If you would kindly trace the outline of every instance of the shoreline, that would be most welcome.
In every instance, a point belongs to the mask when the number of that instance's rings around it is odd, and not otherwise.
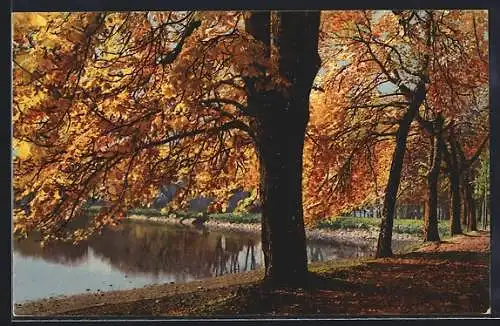
[[[303,315],[302,306],[308,314],[317,314],[316,305],[322,313],[339,314],[367,314],[388,313],[397,314],[462,313],[467,312],[482,313],[488,309],[488,288],[489,234],[485,232],[477,232],[452,237],[441,243],[423,243],[406,254],[383,259],[357,258],[309,263],[309,271],[327,278],[336,285],[334,289],[327,287],[321,290],[325,284],[319,284],[320,288],[294,291],[285,289],[277,292],[262,293],[257,290],[264,274],[263,269],[193,281],[188,283],[154,284],[140,288],[97,293],[88,293],[35,300],[14,305],[14,316],[76,316],[131,315],[177,317],[186,316],[235,315],[249,313],[247,304],[256,305],[253,309],[261,315],[275,315],[277,309],[287,313]],[[446,285],[438,289],[445,299],[440,297],[433,305],[416,305],[423,299],[419,295],[438,290],[432,287],[437,278]],[[357,305],[332,305],[331,301],[351,302],[354,295],[359,300]],[[296,303],[288,305],[280,300],[287,292]],[[412,276],[412,291],[407,291],[408,279],[402,275]],[[455,272],[456,277],[450,278],[443,270]],[[276,296],[270,301],[264,301],[269,296]],[[464,266],[464,258],[472,264]],[[444,299],[451,302],[442,305]],[[371,287],[375,281],[378,287]],[[367,289],[358,285],[363,284]]]
[[[354,228],[342,229],[306,229],[306,237],[308,241],[323,242],[334,246],[337,243],[344,245],[366,248],[370,250],[376,250],[378,231],[372,227],[369,229],[358,229]],[[226,232],[247,233],[260,236],[261,228],[260,223],[244,223],[230,222],[213,219],[204,222],[203,227],[210,231]],[[152,216],[132,214],[122,221],[125,223],[138,223],[164,225],[168,225],[193,229],[199,228],[191,223],[196,218],[185,218],[181,224],[180,219],[166,216]],[[412,249],[420,240],[417,236],[410,234],[395,233],[392,240],[412,242],[399,247],[395,245],[394,252],[399,253],[406,252]],[[44,300],[56,300],[75,296],[86,295],[86,292],[65,295],[65,294],[35,299],[30,299],[16,302],[16,305],[22,305]],[[341,258],[333,261],[355,260],[359,258]],[[188,284],[193,282],[202,281],[208,279],[202,279],[178,284]],[[133,288],[126,290],[119,291],[134,291],[142,288]],[[146,287],[157,285],[157,283],[149,283]],[[100,293],[110,293],[115,291],[103,291]],[[371,256],[365,256],[366,259],[374,258]]]
[[[378,238],[378,229],[374,228],[367,229],[324,229],[314,228],[310,229],[306,228],[306,239],[314,241],[324,241],[347,242],[356,244],[365,243],[375,245]],[[238,223],[213,220],[209,220],[204,223],[204,227],[210,230],[238,232],[244,232],[260,234],[261,230],[260,223]],[[186,218],[182,224],[178,218],[138,215],[133,214],[126,217],[125,221],[134,221],[149,223],[172,225],[178,225],[195,228],[191,223],[195,218]],[[407,241],[418,242],[422,238],[413,234],[394,232],[392,239],[398,241]]]

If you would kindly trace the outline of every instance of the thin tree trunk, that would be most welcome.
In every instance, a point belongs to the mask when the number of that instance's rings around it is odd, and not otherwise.
[[[481,198],[481,209],[480,207],[481,215],[481,228],[482,230],[486,230],[486,225],[487,211],[486,202],[485,198]]]
[[[465,170],[464,174],[463,179],[465,199],[467,209],[466,212],[466,225],[468,231],[477,231],[476,211],[474,198],[473,193],[472,185],[470,182],[470,172]]]
[[[462,208],[461,220],[461,224],[467,228],[467,221],[469,208],[468,206],[469,202],[468,201],[466,192],[466,188],[464,184],[463,178],[462,176],[460,186],[462,198],[462,203],[461,210]]]
[[[483,216],[482,220],[483,224],[483,230],[487,230],[487,204],[488,206],[487,197],[487,193],[485,189],[483,199]]]
[[[395,204],[400,181],[408,134],[410,126],[416,115],[419,107],[425,97],[425,84],[421,83],[418,87],[406,114],[403,116],[396,134],[396,145],[393,152],[389,178],[385,191],[384,204],[382,214],[382,218],[377,246],[376,258],[389,257],[393,255],[391,246]]]
[[[441,137],[438,135],[433,136],[433,150],[431,156],[431,166],[427,178],[427,182],[426,203],[427,201],[426,209],[424,213],[424,241],[440,241],[438,230],[437,210],[438,208],[438,184],[441,159]]]
[[[489,199],[486,204],[486,209],[485,220],[486,228],[488,229],[490,226],[491,222],[491,215],[490,217],[491,212],[490,203],[489,205],[490,201]]]
[[[450,204],[449,199],[450,198],[446,197],[446,201],[443,206],[443,211],[442,220],[446,220],[450,213],[449,206]]]
[[[454,174],[457,172],[452,172],[452,175],[450,176],[451,192],[451,209],[452,213],[451,216],[450,231],[452,235],[462,234],[461,221],[461,203],[460,205],[461,196],[459,186],[459,176]]]
[[[450,147],[450,151],[447,150],[445,146],[443,148],[445,149],[444,153],[445,155],[444,157],[447,163],[449,171],[448,175],[450,183],[450,192],[451,198],[450,203],[451,207],[450,208],[451,212],[450,221],[450,233],[453,237],[453,235],[462,234],[461,221],[461,205],[460,182],[460,169],[458,163],[456,144],[452,134],[449,139]]]

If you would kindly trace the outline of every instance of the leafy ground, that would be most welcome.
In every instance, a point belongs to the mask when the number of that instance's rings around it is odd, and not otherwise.
[[[422,314],[477,314],[485,312],[489,306],[489,234],[485,232],[475,232],[470,234],[457,236],[438,244],[433,243],[427,244],[412,252],[392,258],[363,260],[333,261],[313,264],[309,267],[312,272],[307,288],[295,290],[287,289],[270,289],[260,282],[262,270],[181,284],[154,285],[140,289],[105,293],[84,294],[56,299],[46,299],[15,306],[16,315],[131,315],[154,316],[183,316],[208,317],[228,315],[235,316],[268,316],[311,315],[315,316],[393,314],[415,315]]]

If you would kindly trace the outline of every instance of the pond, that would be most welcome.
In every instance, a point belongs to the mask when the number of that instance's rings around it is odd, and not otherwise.
[[[41,248],[37,242],[30,239],[15,241],[13,245],[13,299],[16,303],[24,301],[54,296],[77,294],[92,291],[102,291],[119,290],[142,287],[154,283],[183,282],[257,269],[263,266],[263,257],[259,234],[236,232],[225,232],[172,225],[166,225],[138,222],[125,222],[116,229],[108,230],[76,245],[65,243],[55,243]],[[308,241],[307,254],[310,262],[373,255],[373,247],[366,243],[359,244],[318,241]],[[405,243],[398,242],[393,245],[397,247]]]

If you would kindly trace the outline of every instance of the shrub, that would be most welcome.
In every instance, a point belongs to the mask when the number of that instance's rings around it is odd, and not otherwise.
[[[254,213],[243,213],[239,214],[231,213],[215,213],[209,215],[210,219],[226,222],[233,223],[258,223],[261,221],[260,214]]]

